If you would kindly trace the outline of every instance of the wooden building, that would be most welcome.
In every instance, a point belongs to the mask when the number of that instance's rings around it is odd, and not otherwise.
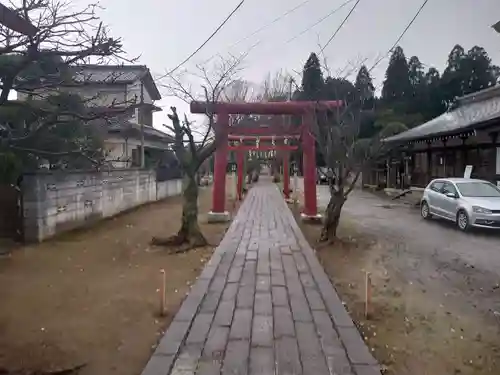
[[[365,171],[363,184],[368,185],[375,185],[386,188],[394,188],[425,187],[432,179],[442,177],[463,177],[466,166],[470,164],[473,168],[471,177],[485,179],[500,186],[500,84],[492,87],[457,99],[457,107],[421,125],[384,140],[391,146],[391,150],[382,162],[375,163]]]

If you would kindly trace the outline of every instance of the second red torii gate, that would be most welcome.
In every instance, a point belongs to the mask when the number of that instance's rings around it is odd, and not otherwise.
[[[288,140],[291,139],[299,138],[299,135],[285,136],[281,135],[265,136],[231,135],[228,136],[229,141],[235,142],[237,144],[230,145],[228,149],[236,152],[237,166],[237,191],[238,199],[242,200],[243,186],[244,153],[248,151],[254,151],[258,152],[263,151],[285,151],[284,155],[282,155],[283,167],[283,192],[286,200],[290,200],[290,192],[289,185],[290,181],[289,168],[289,152],[298,149],[298,145],[292,145],[288,144]],[[255,139],[257,145],[247,145],[242,142]],[[270,140],[274,143],[270,145],[264,145],[260,144],[261,139],[263,141]],[[283,140],[285,144],[279,145],[275,144],[275,140]]]
[[[212,103],[193,101],[190,105],[191,113],[202,114],[209,112],[217,114],[216,133],[218,146],[215,153],[213,197],[213,207],[209,215],[211,221],[225,220],[229,219],[229,214],[225,209],[225,196],[227,159],[229,150],[228,139],[231,128],[229,124],[229,116],[233,114],[280,115],[293,115],[302,117],[301,133],[303,156],[304,194],[304,209],[302,215],[308,218],[314,218],[318,216],[316,190],[316,160],[315,141],[310,128],[314,122],[314,110],[331,110],[342,105],[342,101],[323,101],[317,102],[299,101],[252,103]],[[249,135],[250,130],[242,134],[240,129],[239,135]],[[294,132],[290,130],[290,137]]]

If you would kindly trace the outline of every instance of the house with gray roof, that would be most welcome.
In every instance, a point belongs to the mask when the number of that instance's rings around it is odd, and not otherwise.
[[[73,76],[75,87],[83,98],[88,100],[89,104],[105,108],[116,107],[128,108],[124,114],[100,122],[107,128],[107,136],[104,142],[107,154],[107,158],[115,168],[128,168],[134,166],[146,167],[157,162],[164,150],[168,150],[173,140],[171,136],[153,127],[153,113],[162,111],[154,102],[161,99],[161,95],[148,68],[143,65],[92,65],[88,64],[74,67]]]
[[[384,176],[387,187],[425,186],[431,179],[439,177],[463,177],[466,165],[472,165],[472,177],[488,180],[496,184],[500,184],[500,84],[459,98],[458,97],[455,107],[435,118],[421,125],[383,140],[392,146],[392,151],[385,162]]]
[[[153,113],[162,111],[154,102],[161,99],[161,95],[147,66],[141,65],[102,65],[86,64],[70,67],[72,79],[53,86],[53,88],[43,90],[49,95],[54,91],[62,91],[76,93],[85,101],[86,106],[94,112],[101,110],[106,114],[103,118],[93,121],[102,132],[107,159],[113,168],[147,167],[155,165],[169,149],[174,139],[169,135],[154,128],[153,123]],[[30,94],[17,94],[20,100],[26,99]]]

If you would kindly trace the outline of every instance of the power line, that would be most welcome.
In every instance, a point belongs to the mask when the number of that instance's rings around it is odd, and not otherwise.
[[[312,1],[313,0],[305,0],[305,1],[286,11],[268,23],[235,42],[227,47],[226,49],[230,49],[239,44],[247,40],[253,36],[270,27],[281,20]],[[213,59],[218,53],[213,55],[203,62],[202,65]]]
[[[380,58],[375,63],[369,70],[370,73],[381,61],[387,57],[398,44],[412,25],[420,14],[428,2],[430,0],[424,0],[423,4],[420,7],[415,15],[406,27],[393,45],[387,52],[387,53]]]
[[[165,74],[158,78],[156,79],[158,80],[162,79],[170,75],[187,62],[207,44],[222,28],[237,11],[243,4],[246,0],[241,0],[241,1],[233,10],[223,21],[207,39],[192,53],[184,60],[173,69]]]
[[[291,42],[304,34],[309,31],[313,28],[321,23],[331,16],[339,11],[348,4],[354,1],[355,0],[349,0],[347,1],[346,1],[342,4],[328,13],[328,14],[322,17],[313,24],[308,27],[301,32],[291,38],[283,44],[287,44]]]
[[[323,47],[321,48],[320,52],[322,53],[324,50],[331,42],[335,37],[346,22],[349,18],[357,6],[359,4],[360,0],[357,0],[356,2],[347,15],[339,26],[334,33],[329,39]]]

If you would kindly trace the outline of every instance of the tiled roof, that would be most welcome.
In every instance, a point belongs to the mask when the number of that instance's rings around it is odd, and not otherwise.
[[[446,112],[439,116],[421,125],[391,137],[384,140],[387,142],[416,140],[436,136],[458,134],[475,128],[496,119],[500,119],[500,85],[496,86],[458,99],[459,107],[453,110]]]
[[[153,100],[158,100],[162,98],[148,68],[143,65],[98,65],[88,64],[86,65],[79,65],[75,67],[75,71],[73,75],[75,81],[80,82],[112,84],[112,83],[123,84],[131,84],[139,80],[143,81],[146,88],[152,97]]]
[[[108,132],[112,133],[131,132],[136,136],[140,136],[141,126],[133,122],[116,117],[105,120],[96,120],[103,126],[107,127]],[[174,141],[173,137],[166,133],[160,131],[152,127],[148,126],[144,126],[143,129],[145,138],[160,138],[163,142],[173,143]]]
[[[107,65],[80,65],[75,68],[74,79],[81,82],[112,83],[132,83],[139,79],[147,72],[147,68],[144,66],[129,66]]]

